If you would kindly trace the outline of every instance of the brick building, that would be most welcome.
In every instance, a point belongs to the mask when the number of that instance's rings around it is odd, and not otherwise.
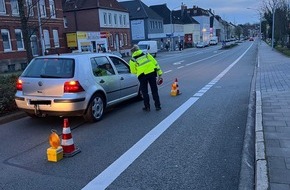
[[[37,56],[45,54],[49,54],[58,52],[61,53],[67,51],[64,34],[64,26],[63,17],[62,2],[58,0],[23,0],[24,4],[24,9],[28,23],[29,33],[33,56]],[[18,0],[0,0],[0,27],[1,31],[0,40],[0,72],[10,72],[22,70],[27,66],[27,57],[23,39],[23,33],[21,29],[21,20],[19,12]]]
[[[126,55],[130,53],[131,44],[130,29],[129,12],[119,3],[115,0],[84,0],[80,1],[76,0],[62,0],[63,4],[64,15],[65,25],[65,33],[67,34],[68,38],[67,37],[68,46],[71,50],[80,51],[98,51],[98,47],[102,46],[103,50],[108,51],[117,51],[121,53]]]

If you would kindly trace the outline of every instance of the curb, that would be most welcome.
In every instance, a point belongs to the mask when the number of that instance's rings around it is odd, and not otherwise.
[[[8,115],[7,115],[0,117],[0,125],[16,120],[17,120],[19,119],[27,116],[26,113],[19,111]]]
[[[263,129],[262,120],[262,108],[261,93],[260,91],[256,91],[256,112],[255,129],[256,135],[255,146],[256,152],[255,156],[256,168],[255,167],[256,173],[255,178],[256,182],[256,186],[255,189],[258,190],[267,190],[269,186],[268,176],[267,163],[266,157],[265,154],[265,145]]]

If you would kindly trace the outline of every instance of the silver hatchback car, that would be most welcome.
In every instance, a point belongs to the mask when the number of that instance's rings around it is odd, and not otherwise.
[[[32,117],[39,116],[39,117],[50,116],[83,116],[86,121],[93,122],[99,121],[102,117],[106,107],[113,105],[125,100],[135,97],[142,99],[138,80],[136,76],[131,74],[128,63],[121,58],[113,54],[83,53],[66,54],[45,56],[34,58],[23,72],[19,78],[16,85],[17,91],[15,95],[15,100],[18,107]]]

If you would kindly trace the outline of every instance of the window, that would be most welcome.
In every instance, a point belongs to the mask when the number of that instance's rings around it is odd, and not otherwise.
[[[114,38],[113,40],[113,35],[110,35],[109,38],[109,42],[111,47],[115,46],[114,45],[114,40],[113,42]]]
[[[104,21],[104,25],[107,25],[107,13],[104,13],[103,16]]]
[[[9,31],[6,29],[1,29],[1,34],[3,42],[4,51],[10,51],[12,50],[11,45],[11,41]]]
[[[11,0],[10,3],[11,1],[11,5],[12,15],[19,15],[18,1],[16,0]]]
[[[53,35],[54,43],[54,47],[60,47],[59,38],[58,34],[58,30],[53,30]]]
[[[121,48],[124,44],[124,40],[122,32],[120,35],[120,46]]]
[[[125,27],[126,24],[126,15],[124,15],[123,18],[123,23]]]
[[[117,14],[114,14],[114,24],[117,25]]]
[[[0,0],[0,14],[6,14],[5,1],[6,0]]]
[[[110,58],[114,64],[119,74],[121,73],[125,74],[123,73],[127,74],[125,73],[130,73],[130,70],[127,64],[122,61],[121,59],[114,57],[110,57]]]
[[[44,38],[45,49],[49,49],[51,47],[50,42],[49,31],[47,30],[43,30],[43,34]]]
[[[126,32],[124,35],[124,45],[128,45],[128,38]]]
[[[108,24],[111,25],[112,25],[112,17],[111,13],[108,13]]]
[[[27,13],[29,16],[33,16],[34,14],[32,0],[26,0],[27,12]]]
[[[51,18],[55,18],[56,17],[55,8],[54,0],[49,0],[50,14],[50,16]]]
[[[17,49],[19,50],[23,50],[24,48],[23,38],[22,31],[19,29],[15,29],[15,33],[17,45]]]
[[[106,57],[94,57],[96,58],[91,58],[91,67],[92,65],[93,74],[96,76],[103,76],[114,75],[115,73],[113,68],[109,61]]]
[[[119,15],[119,23],[121,27],[122,25],[122,15]]]
[[[46,17],[46,11],[45,0],[39,0],[39,6],[40,16],[42,17]]]
[[[63,20],[64,24],[64,28],[68,28],[68,22],[66,17],[64,17]]]

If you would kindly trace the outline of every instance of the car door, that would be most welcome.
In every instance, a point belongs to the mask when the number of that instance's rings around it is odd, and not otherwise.
[[[110,56],[110,58],[117,71],[118,74],[121,82],[121,97],[130,97],[134,96],[138,94],[139,86],[139,82],[136,76],[136,75],[130,73],[130,69],[128,64],[125,61],[118,57],[114,56]]]
[[[99,57],[95,57],[91,58],[91,62],[92,68],[96,83],[103,87],[107,95],[107,104],[111,104],[119,99],[121,94],[120,91],[121,85],[120,78],[116,73],[109,60],[106,56],[97,56]]]

